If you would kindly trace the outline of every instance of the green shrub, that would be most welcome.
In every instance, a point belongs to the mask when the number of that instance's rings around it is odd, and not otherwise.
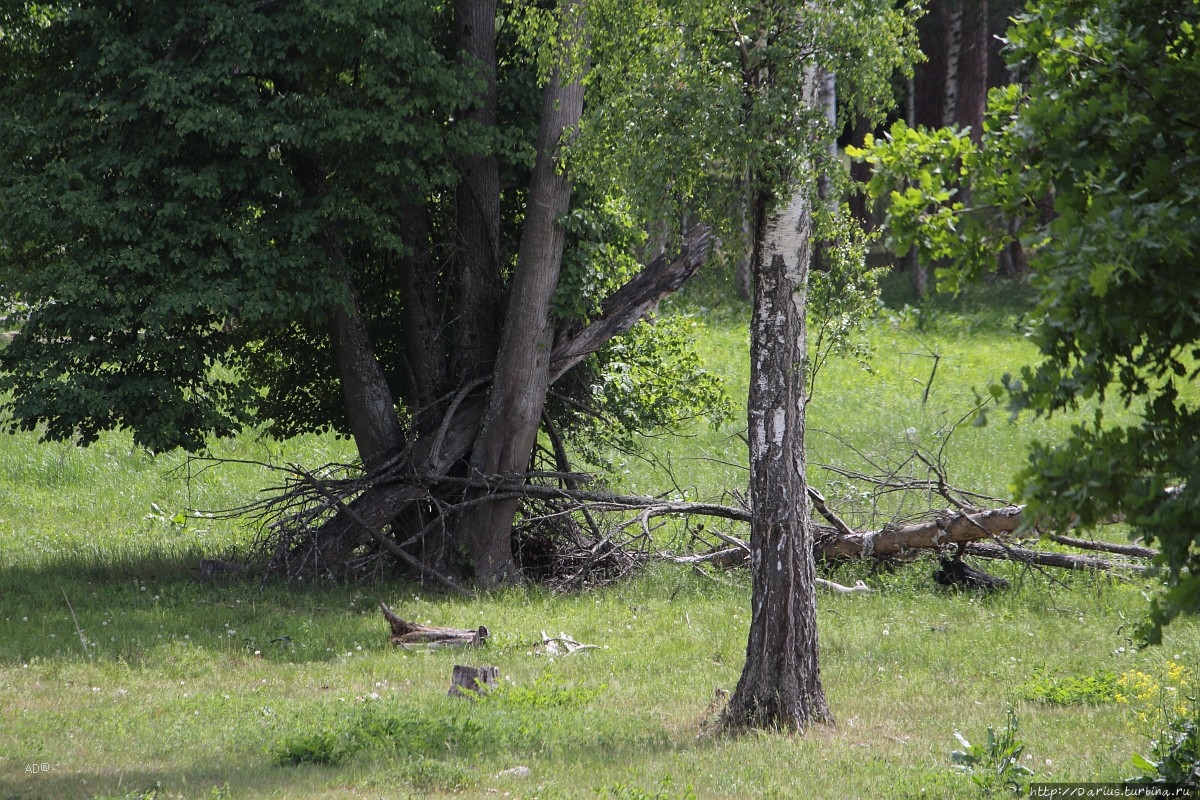
[[[1019,699],[1055,705],[1075,705],[1086,704],[1097,705],[1115,702],[1119,692],[1118,676],[1113,671],[1097,671],[1090,675],[1058,677],[1037,672],[1016,690]]]

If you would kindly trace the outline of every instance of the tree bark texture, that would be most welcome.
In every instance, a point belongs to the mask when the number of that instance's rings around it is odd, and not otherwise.
[[[525,473],[536,437],[549,380],[554,333],[551,305],[558,283],[566,233],[557,221],[570,209],[571,181],[558,169],[560,141],[580,123],[584,95],[581,64],[563,63],[556,68],[543,92],[536,156],[516,266],[510,290],[508,310],[483,428],[471,460],[472,473],[483,475],[515,475]],[[519,502],[515,498],[483,504],[463,518],[460,529],[479,584],[487,586],[507,582],[517,577],[511,549],[511,525]],[[576,34],[566,36],[565,53],[573,49],[572,41],[582,31],[583,5],[577,0],[564,7],[563,28]]]
[[[814,723],[833,721],[821,685],[818,652],[812,527],[806,485],[804,438],[804,362],[806,351],[806,284],[811,255],[812,211],[806,186],[797,185],[784,207],[769,211],[772,198],[760,192],[755,198],[756,239],[754,261],[754,303],[751,324],[751,381],[748,404],[752,514],[751,525],[752,612],[745,667],[725,712],[724,723],[729,728],[779,728],[802,731]]]
[[[487,376],[493,367],[501,324],[502,283],[499,248],[500,208],[500,183],[498,162],[493,152],[461,157],[459,164],[460,178],[455,195],[457,280],[455,299],[454,347],[450,369],[460,385]],[[496,0],[455,0],[455,33],[460,61],[475,71],[484,85],[478,101],[464,116],[486,130],[494,129],[497,121],[496,54]]]
[[[393,396],[373,350],[364,320],[352,295],[350,305],[336,305],[330,311],[328,326],[332,351],[352,432],[363,466],[369,470],[379,467],[404,447],[404,435],[395,408]]]

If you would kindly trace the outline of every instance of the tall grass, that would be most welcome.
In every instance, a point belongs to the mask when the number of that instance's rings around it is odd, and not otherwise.
[[[966,797],[974,790],[951,766],[955,728],[972,738],[1003,722],[1008,704],[1018,704],[1029,765],[1041,780],[1117,780],[1133,772],[1128,757],[1143,745],[1118,703],[1045,704],[1028,699],[1033,678],[1163,670],[1168,659],[1197,664],[1200,625],[1188,618],[1170,627],[1165,647],[1138,651],[1128,635],[1144,607],[1140,584],[1105,577],[1049,575],[1009,565],[992,567],[1013,581],[1013,590],[984,598],[935,590],[926,565],[872,572],[867,564],[841,567],[834,578],[869,582],[874,594],[819,597],[823,677],[838,724],[799,737],[768,733],[732,739],[716,734],[709,724],[741,671],[749,613],[747,574],[662,567],[607,590],[566,596],[527,586],[463,600],[399,580],[315,586],[199,581],[198,558],[244,550],[255,533],[246,524],[187,513],[240,506],[271,480],[250,465],[207,466],[174,454],[150,455],[116,433],[87,450],[16,436],[0,439],[0,798],[267,797],[309,798],[463,796],[659,798],[664,797]],[[810,408],[810,471],[825,494],[848,504],[862,488],[821,468],[822,463],[862,466],[896,458],[915,442],[932,443],[973,407],[975,388],[1032,358],[1032,348],[1012,331],[1021,309],[1000,294],[973,307],[890,311],[868,333],[877,353],[870,373],[840,362],[828,366]],[[717,431],[697,426],[683,438],[651,442],[662,468],[630,457],[612,481],[621,489],[717,497],[746,485],[741,420]],[[1003,495],[1031,437],[1059,437],[1068,419],[1003,421],[981,428],[959,427],[946,448],[951,476],[969,488]],[[736,397],[745,397],[745,310],[693,301],[682,309],[704,323],[703,348]],[[486,624],[494,636],[486,651],[393,651],[378,601],[417,621],[465,627]],[[249,460],[314,464],[347,459],[348,442],[309,436],[282,446],[247,436],[213,446],[218,455]],[[502,687],[495,697],[475,703],[445,696],[453,663],[497,664]],[[566,658],[540,654],[542,631],[599,646]]]

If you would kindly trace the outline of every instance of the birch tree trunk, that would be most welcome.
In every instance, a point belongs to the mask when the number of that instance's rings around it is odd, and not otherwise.
[[[806,486],[804,435],[807,277],[811,258],[812,211],[808,186],[797,180],[787,204],[771,209],[773,198],[760,190],[755,195],[754,305],[751,326],[751,381],[748,404],[752,515],[751,525],[752,613],[745,667],[725,713],[724,724],[730,728],[779,728],[802,731],[814,723],[833,721],[822,688],[819,669],[812,528]],[[816,101],[814,86],[809,105]]]
[[[558,221],[568,210],[572,183],[558,168],[559,143],[580,121],[583,105],[582,68],[569,57],[555,70],[544,91],[540,115],[537,152],[509,303],[485,420],[471,463],[473,474],[514,476],[526,471],[537,432],[548,386],[554,327],[550,308],[559,278],[565,233]],[[483,504],[463,517],[460,530],[474,569],[476,582],[486,586],[512,581],[517,577],[511,549],[511,526],[519,500],[507,499]],[[563,8],[563,28],[576,34],[564,36],[565,53],[576,49],[575,40],[582,29],[583,1],[573,0]]]

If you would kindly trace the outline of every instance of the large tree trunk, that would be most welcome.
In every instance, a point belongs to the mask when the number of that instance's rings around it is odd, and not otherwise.
[[[543,93],[537,148],[517,263],[484,426],[470,464],[474,474],[512,476],[526,472],[537,433],[548,384],[554,328],[550,307],[557,287],[564,246],[564,231],[558,221],[569,210],[571,180],[559,170],[559,147],[562,137],[578,125],[583,109],[582,67],[568,63],[557,66]],[[517,577],[511,549],[511,526],[519,501],[508,499],[483,504],[464,516],[460,528],[474,568],[476,581],[485,586],[511,581]],[[576,0],[563,8],[565,30],[582,30],[582,3]],[[563,52],[571,51],[570,35]]]
[[[745,667],[725,712],[724,723],[730,728],[780,728],[802,731],[814,723],[833,721],[821,686],[818,653],[812,525],[807,495],[804,438],[804,362],[806,354],[806,288],[811,250],[812,219],[806,186],[797,186],[787,205],[767,214],[772,198],[760,192],[755,197],[756,241],[754,261],[754,305],[751,326],[751,382],[748,405],[752,516],[751,524],[752,612]]]
[[[461,175],[455,196],[457,281],[455,300],[454,346],[450,370],[461,386],[487,376],[493,368],[501,322],[502,281],[499,264],[500,184],[498,162],[493,152],[461,157],[458,165]],[[496,59],[496,0],[455,0],[455,33],[460,60],[474,70],[484,85],[478,101],[464,116],[486,130],[495,127],[497,118]]]
[[[281,542],[293,549],[277,554],[274,563],[291,575],[303,573],[336,574],[344,567],[345,556],[361,544],[380,543],[385,527],[402,515],[406,524],[412,522],[410,510],[429,498],[428,478],[444,476],[470,456],[486,410],[485,397],[467,386],[444,413],[440,423],[424,428],[425,432],[409,445],[403,459],[375,478],[371,488],[347,501],[316,533],[314,540],[292,542],[285,536]],[[673,260],[663,256],[654,260],[602,303],[600,316],[580,331],[562,336],[550,355],[549,380],[552,384],[587,356],[604,346],[612,338],[624,333],[669,294],[676,290],[706,261],[711,231],[701,224],[686,235],[682,252]],[[458,566],[447,557],[445,540],[422,537],[417,555],[421,562],[456,573]],[[420,530],[400,525],[405,539]],[[399,538],[400,531],[392,530],[392,536]]]

